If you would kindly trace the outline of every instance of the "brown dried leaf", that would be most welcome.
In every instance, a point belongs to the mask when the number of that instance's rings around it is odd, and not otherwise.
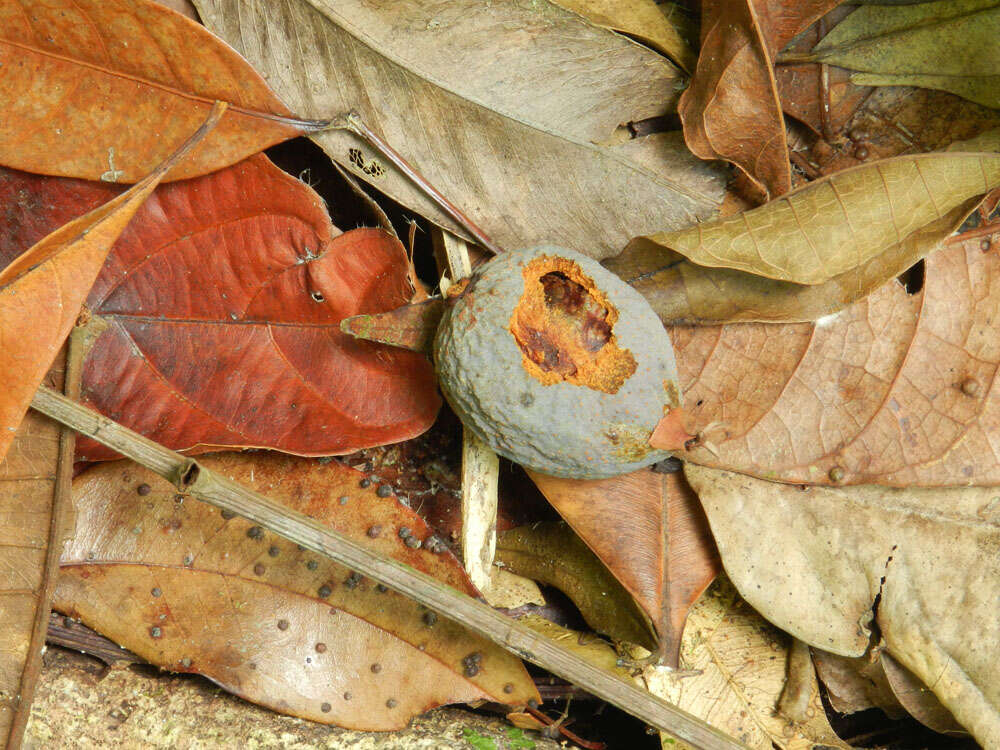
[[[772,623],[811,645],[843,655],[860,656],[869,648],[870,623],[877,625],[888,652],[925,684],[985,748],[1000,744],[1000,686],[995,655],[1000,645],[1000,619],[996,618],[1000,589],[1000,506],[996,487],[897,489],[869,486],[844,488],[798,487],[688,464],[684,470],[706,509],[727,572],[745,599]]]
[[[774,72],[777,89],[783,112],[804,124],[826,141],[828,146],[836,142],[855,112],[872,92],[870,87],[858,86],[850,82],[851,72],[838,67],[812,64],[787,64],[775,65]],[[855,9],[849,5],[840,5],[832,10],[786,45],[781,54],[791,52],[804,53],[810,51],[828,30]],[[822,79],[826,75],[825,86]]]
[[[54,604],[155,664],[177,671],[197,672],[248,699],[285,713],[353,728],[390,729],[404,727],[412,716],[442,703],[483,699],[521,705],[538,694],[518,659],[401,596],[237,518],[226,518],[210,506],[180,494],[150,471],[122,462],[95,467],[77,479],[74,489],[78,517],[77,532],[62,561],[63,572]],[[413,547],[429,538],[430,530],[407,506],[358,486],[364,475],[341,465],[259,453],[251,455],[223,454],[202,459],[208,467],[321,520],[375,550],[405,562],[465,592],[475,593],[454,556]],[[463,660],[480,653],[474,670]]]
[[[660,651],[668,665],[676,666],[683,628],[688,610],[715,577],[720,568],[718,554],[697,498],[679,471],[665,474],[645,469],[625,475],[601,480],[569,480],[528,472],[546,498],[631,595],[651,620],[660,638]]]
[[[623,123],[664,114],[676,99],[679,72],[662,56],[549,3],[525,3],[518,0],[456,0],[445,5],[431,0],[398,0],[392,3],[320,0],[291,0],[277,5],[266,0],[196,0],[205,25],[242,52],[294,108],[319,117],[356,108],[362,118],[502,247],[518,248],[553,241],[599,258],[618,252],[629,237],[665,226],[682,226],[713,211],[722,193],[713,171],[688,153],[664,149],[652,152],[656,166],[630,158],[627,149],[605,145]],[[350,132],[332,131],[316,135],[317,142],[342,166],[418,213],[464,236],[464,232],[406,177]]]
[[[814,648],[811,652],[819,679],[824,685],[832,708],[839,713],[850,714],[877,706],[893,719],[904,716],[906,712],[895,696],[888,682],[880,659],[871,659],[870,653],[860,657],[848,657]]]
[[[774,198],[789,191],[791,184],[784,124],[772,69],[772,57],[787,41],[836,4],[839,0],[810,0],[806,2],[762,2],[758,0],[706,0],[702,4],[701,54],[691,84],[682,95],[678,107],[688,145],[695,154],[706,159],[724,159],[738,166],[765,195]]]
[[[889,686],[903,708],[912,716],[929,728],[938,733],[963,736],[968,734],[958,723],[950,712],[924,683],[889,654],[883,652],[879,659]]]
[[[978,239],[944,247],[925,261],[923,290],[911,295],[899,283],[891,283],[838,314],[812,324],[756,325],[671,329],[691,432],[698,432],[701,442],[684,456],[694,462],[793,483],[874,483],[893,486],[940,486],[1000,484],[1000,461],[992,448],[997,432],[997,393],[993,385],[1000,357],[993,333],[1000,311],[1000,256],[983,252]]]

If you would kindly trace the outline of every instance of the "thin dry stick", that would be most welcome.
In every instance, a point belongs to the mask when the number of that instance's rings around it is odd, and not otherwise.
[[[584,660],[522,624],[503,615],[486,605],[400,562],[372,552],[317,521],[201,466],[197,461],[170,450],[44,386],[36,393],[31,407],[96,440],[164,477],[181,490],[226,511],[234,512],[298,544],[396,590],[485,638],[569,681],[659,729],[703,750],[734,750],[744,746],[698,718],[636,686]]]
[[[499,254],[504,251],[490,239],[487,234],[473,222],[456,206],[441,193],[392,147],[366,125],[357,113],[352,112],[331,122],[330,128],[348,130],[362,138],[378,151],[440,206],[455,222],[469,233],[476,241],[493,254]]]
[[[490,577],[496,549],[496,523],[498,504],[499,457],[470,430],[463,426],[462,461],[462,518],[461,541],[465,568],[474,585],[490,600]],[[442,229],[433,229],[433,242],[447,264],[451,283],[467,278],[472,274],[472,263],[465,240],[454,237]],[[443,278],[441,292],[448,292],[444,285],[447,280]]]
[[[825,141],[832,144],[834,137],[831,121],[829,77],[829,66],[821,62],[819,81],[819,110],[822,135]],[[825,37],[827,32],[825,17],[819,19],[817,26],[817,43]]]
[[[42,654],[48,628],[50,607],[59,573],[59,563],[65,541],[70,534],[72,512],[71,491],[76,432],[65,426],[60,432],[47,543],[41,585],[38,590],[36,609],[26,660],[19,686],[16,704],[5,747],[12,749],[21,747],[31,710],[34,695],[42,665]],[[80,392],[84,344],[78,333],[79,329],[73,329],[65,347],[63,390],[70,398],[77,398]]]

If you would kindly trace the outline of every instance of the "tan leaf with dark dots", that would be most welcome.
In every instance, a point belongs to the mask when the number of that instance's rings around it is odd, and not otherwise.
[[[434,612],[239,518],[225,517],[216,509],[177,492],[154,474],[131,463],[119,462],[96,467],[76,479],[77,532],[65,555],[55,605],[153,663],[172,670],[198,672],[243,697],[282,712],[357,729],[397,729],[430,706],[483,699],[521,705],[538,695],[519,660]],[[259,453],[251,455],[221,454],[203,459],[205,466],[314,517],[376,551],[399,559],[471,595],[476,594],[455,557],[431,540],[431,530],[415,513],[392,497],[380,497],[361,473],[338,464]]]

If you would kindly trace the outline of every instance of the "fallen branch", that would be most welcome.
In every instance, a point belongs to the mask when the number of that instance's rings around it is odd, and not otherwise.
[[[171,482],[175,487],[221,509],[234,512],[306,548],[323,555],[405,595],[525,659],[565,679],[674,737],[704,750],[734,750],[744,746],[693,715],[585,661],[526,626],[400,562],[378,555],[313,519],[284,506],[267,497],[202,467],[197,461],[170,450],[44,386],[35,394],[32,408],[138,462]]]

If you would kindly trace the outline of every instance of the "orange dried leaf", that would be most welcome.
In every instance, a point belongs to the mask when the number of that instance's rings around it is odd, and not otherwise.
[[[404,727],[415,714],[444,703],[488,700],[520,706],[539,696],[519,659],[409,599],[259,528],[181,494],[153,473],[129,462],[103,464],[81,475],[74,484],[78,531],[65,553],[55,605],[148,660],[167,669],[200,673],[240,696],[287,714],[358,729],[386,730]],[[202,459],[207,467],[318,519],[376,551],[402,561],[466,593],[476,593],[451,552],[432,552],[407,540],[427,541],[432,531],[414,512],[393,498],[383,498],[358,484],[365,475],[334,462],[326,464],[272,454],[222,454]]]
[[[21,422],[6,457],[0,463],[0,645],[0,746],[18,748],[31,710],[31,700],[40,667],[48,619],[51,585],[58,573],[58,547],[66,532],[65,523],[59,523],[62,511],[53,512],[57,505],[68,506],[72,461],[72,431],[62,430],[57,423],[35,412],[29,412]],[[47,386],[61,387],[64,358],[60,355],[45,379]]]
[[[294,119],[261,78],[242,57],[195,22],[150,0],[53,0],[43,3],[0,0],[0,101],[4,114],[0,121],[0,164],[32,172],[129,183],[141,178],[163,160],[205,119],[215,100],[227,101],[232,107],[218,128],[188,159],[170,172],[171,181],[216,170],[283,140],[315,130],[322,124]]]

